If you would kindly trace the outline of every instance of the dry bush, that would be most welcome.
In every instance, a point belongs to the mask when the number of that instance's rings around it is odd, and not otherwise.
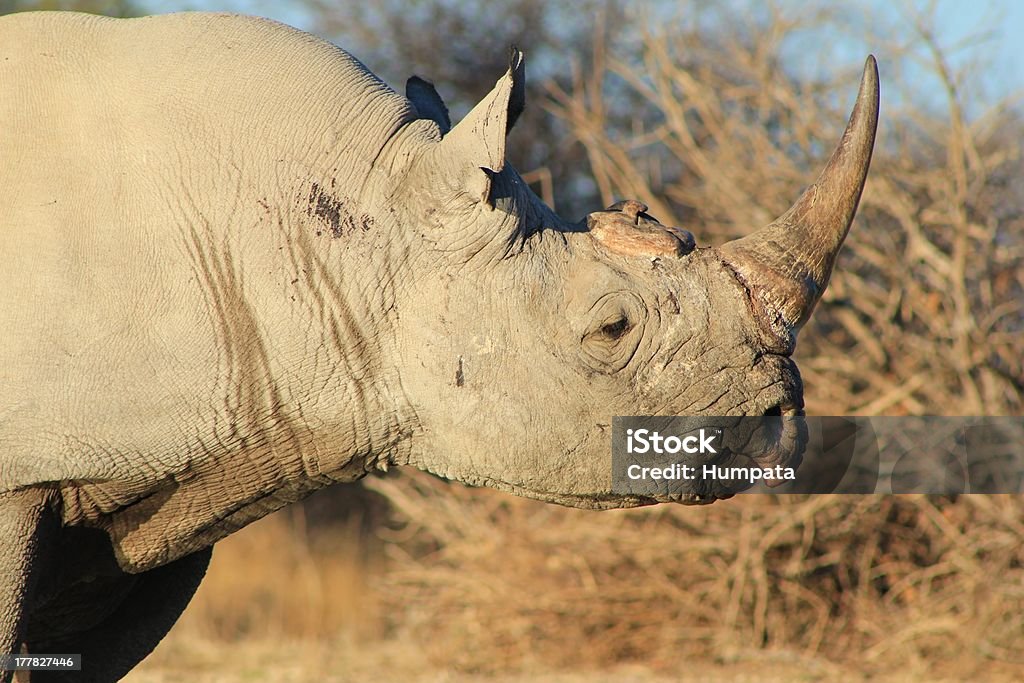
[[[435,666],[481,673],[533,670],[602,668],[625,661],[639,661],[670,674],[691,661],[771,660],[770,651],[826,675],[834,665],[873,675],[895,671],[918,676],[1012,676],[1024,667],[1024,536],[1019,500],[1007,497],[964,496],[956,505],[922,496],[799,497],[777,498],[746,496],[705,508],[668,507],[603,513],[572,510],[451,485],[420,473],[405,473],[395,479],[373,479],[367,484],[390,499],[410,538],[389,548],[394,564],[382,577],[384,609],[394,632],[424,648]]]

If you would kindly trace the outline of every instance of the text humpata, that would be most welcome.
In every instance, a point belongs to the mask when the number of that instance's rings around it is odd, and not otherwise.
[[[795,480],[795,468],[778,466],[768,468],[756,466],[750,467],[728,467],[712,464],[705,464],[701,466],[673,463],[658,467],[650,467],[637,464],[629,465],[626,472],[630,480],[681,480],[712,479],[735,481],[742,480],[753,482],[764,480],[774,481]],[[656,431],[644,429],[627,429],[627,454],[667,454],[714,455],[719,454],[714,441],[722,436],[720,430],[707,430],[702,428],[695,433],[682,437],[674,435],[663,436]]]
[[[699,475],[697,466],[676,463],[662,467],[649,467],[633,464],[627,468],[627,476],[633,480],[678,480],[715,479],[732,481],[743,480],[753,482],[761,480],[776,481],[795,480],[795,470],[791,467],[776,466],[771,468],[755,467],[727,467],[715,465],[704,465],[699,468]]]

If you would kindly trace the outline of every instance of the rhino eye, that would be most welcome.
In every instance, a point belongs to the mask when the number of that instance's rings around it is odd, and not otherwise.
[[[626,334],[631,328],[628,317],[622,316],[611,322],[604,324],[600,329],[600,333],[606,338],[610,340],[617,340]]]
[[[596,302],[592,310],[591,326],[582,336],[582,346],[583,358],[587,364],[596,369],[606,372],[615,372],[625,367],[633,356],[642,338],[643,323],[646,318],[642,300],[630,293],[617,292],[607,295]]]

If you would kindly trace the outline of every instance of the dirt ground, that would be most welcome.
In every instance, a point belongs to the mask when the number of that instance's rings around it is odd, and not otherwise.
[[[296,642],[251,641],[228,644],[172,635],[153,654],[125,679],[125,683],[298,683],[318,681],[333,683],[373,681],[407,681],[411,683],[468,683],[474,681],[493,683],[523,683],[530,681],[553,683],[782,683],[826,681],[961,681],[958,677],[934,678],[912,668],[881,676],[873,676],[820,659],[807,659],[793,653],[754,651],[725,662],[683,660],[678,662],[676,674],[656,670],[640,664],[620,665],[605,670],[587,669],[583,662],[579,671],[545,671],[528,668],[513,674],[478,674],[449,671],[424,663],[423,653],[412,643],[384,642],[363,646],[341,642],[333,646]],[[1004,675],[996,674],[990,681],[1019,681],[1019,672],[1006,671]]]
[[[588,669],[581,662],[581,670],[556,672],[527,668],[514,674],[478,674],[448,671],[425,664],[423,654],[413,643],[385,642],[362,646],[342,642],[332,646],[299,642],[253,641],[228,644],[172,634],[153,654],[125,679],[125,683],[303,683],[315,681],[343,683],[369,681],[407,681],[411,683],[468,683],[473,680],[493,683],[522,683],[526,681],[542,681],[550,683],[695,683],[712,682],[745,683],[751,682],[850,681],[868,680],[864,675],[822,660],[804,660],[790,653],[751,652],[748,658],[740,657],[727,663],[679,661],[677,674],[659,672],[641,664],[621,665],[605,670]],[[910,671],[879,680],[905,681],[922,680]]]

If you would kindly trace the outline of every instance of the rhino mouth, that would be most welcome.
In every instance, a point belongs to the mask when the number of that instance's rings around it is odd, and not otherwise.
[[[800,465],[808,439],[804,413],[798,398],[781,398],[757,414],[726,419],[751,427],[734,441],[721,448],[717,456],[705,464],[726,468],[759,468],[765,475],[757,479],[771,488],[782,484],[786,479],[774,477],[779,468],[792,468],[795,472]],[[576,508],[601,509],[626,508],[673,502],[685,505],[703,505],[730,498],[756,485],[756,481],[737,479],[705,479],[692,482],[688,488],[670,493],[653,495],[613,493],[609,491],[589,493],[564,493],[511,484],[490,482],[485,485],[508,490],[518,495]]]
[[[804,409],[794,401],[787,398],[773,404],[762,412],[760,419],[754,421],[748,435],[744,433],[739,443],[731,443],[726,446],[724,459],[745,462],[764,470],[764,483],[773,488],[785,481],[783,469],[790,468],[795,472],[801,463],[808,437]],[[751,486],[745,486],[738,490],[744,490]]]
[[[735,438],[727,441],[719,456],[707,464],[719,471],[731,471],[731,467],[745,470],[760,468],[761,476],[754,479],[735,478],[723,479],[705,479],[693,491],[656,497],[656,502],[675,502],[688,505],[709,503],[730,498],[753,487],[760,481],[773,489],[786,481],[785,470],[790,469],[795,473],[801,463],[808,439],[804,410],[796,401],[786,398],[768,406],[759,416],[742,418],[739,424],[747,429],[737,429]]]
[[[795,469],[799,467],[807,442],[807,431],[804,410],[794,402],[786,400],[773,405],[763,413],[763,423],[773,434],[763,451],[750,456],[755,463],[765,469],[774,469],[779,466],[790,467]],[[778,480],[766,480],[769,486],[777,486],[782,482]]]

